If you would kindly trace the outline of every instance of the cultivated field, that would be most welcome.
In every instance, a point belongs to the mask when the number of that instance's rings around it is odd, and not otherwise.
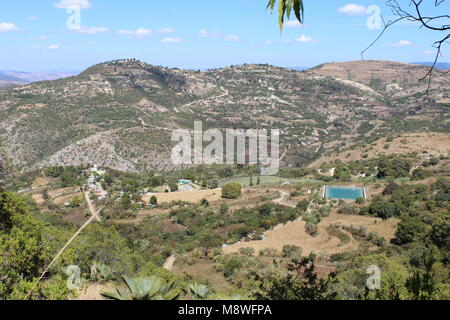
[[[260,184],[269,186],[274,185],[280,185],[286,182],[293,183],[316,183],[321,181],[310,179],[293,179],[274,176],[260,176]],[[219,181],[219,185],[222,186],[228,183],[234,182],[238,182],[244,187],[248,187],[250,184],[250,177],[238,177],[234,178],[226,179]],[[253,182],[255,186],[257,182],[257,177],[253,177]]]
[[[147,203],[153,195],[157,197],[159,204],[164,203],[175,201],[182,201],[192,203],[199,203],[202,199],[206,199],[210,202],[217,201],[221,199],[221,190],[219,187],[218,189],[208,190],[199,190],[185,191],[166,193],[158,193],[146,195],[142,196],[142,200]]]
[[[341,215],[333,213],[328,217],[323,219],[319,226],[319,234],[315,237],[308,234],[305,230],[306,223],[301,218],[283,225],[276,226],[275,228],[264,233],[265,240],[245,242],[234,244],[227,247],[223,248],[224,253],[236,253],[241,248],[249,247],[254,248],[256,252],[265,248],[273,248],[281,251],[284,245],[295,245],[303,248],[303,254],[307,255],[310,253],[320,254],[322,253],[331,254],[357,249],[358,243],[349,233],[341,229],[350,239],[348,243],[343,243],[336,237],[329,234],[325,229],[329,226],[339,222],[344,226],[352,226],[356,228],[363,226],[370,232],[377,232],[379,236],[383,236],[388,241],[394,238],[395,231],[399,220],[395,219],[391,219],[377,223],[375,218],[370,217],[346,215]]]

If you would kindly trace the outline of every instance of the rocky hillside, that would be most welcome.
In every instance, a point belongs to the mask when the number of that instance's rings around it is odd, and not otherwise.
[[[285,164],[295,165],[315,159],[326,151],[348,147],[359,141],[373,139],[394,132],[437,131],[450,131],[448,98],[450,86],[449,76],[438,78],[432,93],[436,101],[428,102],[422,93],[424,87],[415,81],[425,71],[425,67],[383,62],[365,62],[338,64],[323,65],[304,72],[264,65],[244,65],[202,72],[158,67],[134,60],[117,60],[96,65],[77,76],[51,81],[46,81],[0,91],[0,135],[15,166],[22,169],[52,165],[70,165],[94,163],[128,171],[137,171],[149,168],[167,170],[174,168],[168,160],[173,145],[170,141],[172,130],[176,128],[192,128],[195,120],[203,120],[204,127],[225,128],[278,128],[282,130],[282,151],[286,151]]]

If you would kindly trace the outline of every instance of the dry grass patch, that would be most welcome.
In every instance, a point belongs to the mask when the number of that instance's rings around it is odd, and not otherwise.
[[[182,201],[190,203],[199,203],[202,199],[206,199],[210,202],[217,201],[221,199],[221,189],[205,190],[197,190],[176,192],[166,193],[160,193],[142,196],[142,200],[147,203],[148,203],[150,199],[153,195],[157,197],[159,204],[164,203],[175,201]]]

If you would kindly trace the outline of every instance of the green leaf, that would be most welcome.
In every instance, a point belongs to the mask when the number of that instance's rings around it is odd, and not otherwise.
[[[279,9],[278,7],[279,14],[279,18],[280,32],[282,32],[284,23],[284,17],[286,10],[286,0],[279,0]]]
[[[302,24],[303,24],[304,13],[304,9],[303,2],[302,0],[294,0],[294,4],[293,6],[294,12],[298,21]]]

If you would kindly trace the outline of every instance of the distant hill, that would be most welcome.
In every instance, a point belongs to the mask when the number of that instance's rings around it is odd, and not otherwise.
[[[55,80],[74,75],[71,73],[49,73],[51,74],[43,73],[30,72],[14,71],[0,71],[0,80],[13,82],[17,82],[30,83],[40,81]]]
[[[363,61],[324,64],[303,72],[267,65],[250,64],[211,70],[203,72],[159,67],[131,59],[99,63],[76,76],[50,81],[42,81],[0,91],[0,137],[5,143],[8,154],[16,167],[26,169],[55,165],[97,164],[125,171],[141,171],[147,169],[169,170],[176,169],[169,160],[173,144],[170,140],[173,129],[182,128],[192,129],[194,121],[203,121],[205,128],[278,128],[282,133],[283,164],[297,166],[316,159],[326,152],[335,151],[390,134],[402,132],[450,131],[450,115],[448,111],[450,84],[450,75],[438,75],[433,79],[431,95],[435,101],[429,103],[425,94],[427,83],[417,81],[427,70],[427,66],[381,61]]]
[[[436,68],[439,69],[446,70],[450,70],[450,63],[445,62],[441,62],[436,64]],[[433,64],[433,62],[411,62],[411,64],[421,65],[428,66],[432,66]]]
[[[428,71],[427,67],[422,65],[395,62],[367,60],[369,61],[359,61],[332,63],[323,64],[308,70],[308,72],[326,76],[331,76],[363,84],[380,93],[396,96],[407,96],[427,91],[428,81],[419,81],[424,77]],[[450,85],[448,76],[444,75],[436,76],[432,79],[432,90],[439,90],[444,87]]]
[[[290,69],[298,71],[302,71],[307,70],[310,68],[308,67],[290,67]]]

